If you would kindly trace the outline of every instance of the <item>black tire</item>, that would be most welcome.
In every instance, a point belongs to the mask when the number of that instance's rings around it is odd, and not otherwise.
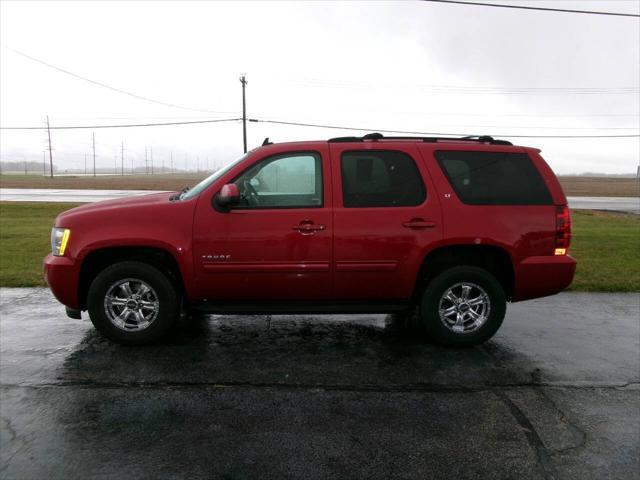
[[[128,345],[136,345],[154,343],[166,335],[179,316],[180,310],[180,300],[175,286],[165,274],[157,268],[149,264],[135,261],[124,261],[112,265],[106,268],[97,275],[91,284],[88,292],[87,305],[91,321],[97,330],[103,335],[116,343]],[[155,317],[146,328],[134,331],[129,331],[117,326],[110,320],[105,303],[105,297],[113,285],[127,279],[140,280],[152,288],[157,297],[158,308]]]
[[[431,280],[425,288],[420,304],[419,314],[417,318],[418,328],[432,340],[436,343],[447,346],[462,347],[470,347],[483,343],[494,335],[502,324],[506,311],[506,300],[504,291],[501,285],[492,274],[481,268],[470,266],[459,266],[444,271]],[[441,299],[450,288],[454,287],[454,292],[461,292],[462,288],[459,284],[474,285],[482,290],[473,287],[476,297],[480,298],[483,290],[488,298],[488,311],[483,324],[474,330],[471,318],[467,320],[470,332],[453,331],[453,326],[447,327],[446,320],[442,319],[439,311]],[[455,304],[445,299],[444,304],[450,307]],[[469,309],[469,306],[460,305],[461,309]],[[486,307],[475,307],[481,309]]]

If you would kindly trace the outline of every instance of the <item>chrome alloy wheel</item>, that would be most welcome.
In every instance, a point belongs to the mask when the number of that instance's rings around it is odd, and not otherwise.
[[[439,303],[439,316],[442,323],[450,330],[456,333],[462,334],[466,334],[474,332],[484,325],[489,316],[491,307],[489,296],[479,285],[467,282],[463,282],[454,285],[447,289],[442,296]]]
[[[129,278],[115,282],[107,291],[104,298],[104,312],[113,325],[128,332],[145,330],[156,318],[159,312],[159,301],[155,290],[145,282],[138,279]]]

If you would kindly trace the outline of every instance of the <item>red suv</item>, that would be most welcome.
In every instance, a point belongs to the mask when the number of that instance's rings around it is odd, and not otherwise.
[[[147,343],[164,336],[184,310],[230,314],[269,313],[396,313],[404,316],[426,336],[438,343],[460,346],[474,345],[489,339],[503,323],[507,301],[518,301],[557,293],[571,284],[577,263],[567,254],[571,235],[569,210],[561,186],[537,149],[517,146],[490,137],[446,138],[384,137],[378,133],[357,137],[336,138],[324,141],[264,144],[182,193],[160,193],[86,205],[59,214],[52,232],[52,252],[44,261],[45,280],[71,317],[79,319],[81,310],[87,310],[95,327],[111,340],[129,344]]]

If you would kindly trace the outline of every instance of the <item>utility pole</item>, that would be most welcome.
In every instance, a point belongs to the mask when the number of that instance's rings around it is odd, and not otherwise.
[[[50,129],[49,118],[47,114],[47,124],[48,142],[49,148],[50,168],[50,177],[53,178],[53,174],[52,153],[51,140]]]
[[[145,149],[145,174],[148,174],[148,151],[146,146]]]
[[[124,148],[123,141],[121,141],[121,176],[124,176]]]
[[[95,178],[96,174],[96,162],[95,143],[95,132],[93,132],[92,135],[93,155],[93,175]]]
[[[242,115],[243,129],[243,143],[244,153],[248,152],[247,151],[247,147],[246,124],[246,103],[245,90],[247,83],[245,76],[245,74],[241,74],[240,81],[242,85],[242,109],[243,117]]]
[[[153,151],[151,146],[150,151],[150,155],[151,169],[151,173],[153,176],[154,172],[153,157]]]

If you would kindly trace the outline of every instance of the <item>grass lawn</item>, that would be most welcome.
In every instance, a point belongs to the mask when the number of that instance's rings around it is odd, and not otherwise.
[[[0,286],[21,287],[45,285],[42,274],[42,260],[50,251],[50,235],[55,217],[62,212],[78,205],[69,203],[44,203],[0,202]]]
[[[573,236],[569,253],[578,261],[577,273],[570,289],[578,291],[640,291],[640,215],[597,211],[580,211],[572,210]]]
[[[210,174],[206,172],[188,173],[146,175],[142,174],[119,176],[121,175],[79,176],[57,176],[52,179],[38,175],[29,175],[7,174],[0,175],[0,188],[29,188],[52,189],[116,189],[163,190],[171,191],[180,190],[187,186],[192,187]]]
[[[587,291],[640,291],[640,216],[629,214],[588,211],[572,211],[573,237],[571,253],[578,261],[578,270],[570,290]],[[44,285],[42,277],[42,260],[50,249],[50,232],[55,215],[76,205],[68,203],[36,203],[0,202],[0,279],[0,286],[19,287]]]

